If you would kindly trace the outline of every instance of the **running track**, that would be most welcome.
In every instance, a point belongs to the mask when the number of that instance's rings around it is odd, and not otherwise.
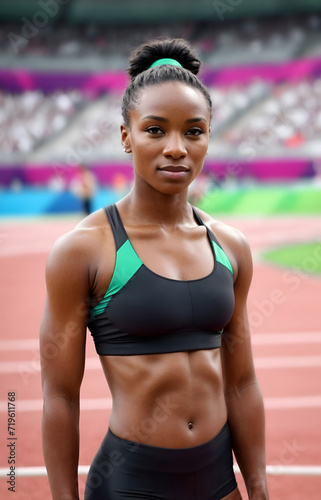
[[[268,466],[321,466],[321,312],[321,278],[303,273],[300,269],[288,270],[264,263],[260,252],[284,243],[315,240],[320,241],[318,252],[303,263],[301,268],[313,266],[314,259],[321,259],[321,243],[320,238],[321,218],[279,218],[265,219],[259,218],[226,220],[245,233],[250,242],[254,259],[254,276],[248,305],[255,364],[266,407],[267,459]],[[39,325],[45,298],[44,268],[49,249],[56,238],[73,227],[78,220],[74,218],[3,222],[0,227],[1,323],[0,348],[0,468],[8,471],[7,393],[13,390],[16,394],[16,456],[19,467],[43,466],[41,443],[41,389],[39,365],[38,338]],[[86,372],[82,388],[82,396],[80,465],[89,465],[107,428],[111,401],[90,336],[88,337]],[[321,475],[298,475],[269,475],[270,500],[316,500],[321,498]],[[17,477],[16,493],[7,492],[6,478],[0,479],[0,498],[19,500],[50,500],[50,495],[46,477]],[[80,490],[83,495],[85,475],[80,475]],[[240,488],[245,491],[239,473]]]

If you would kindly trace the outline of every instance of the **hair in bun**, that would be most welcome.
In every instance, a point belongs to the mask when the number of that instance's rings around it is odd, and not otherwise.
[[[130,56],[128,72],[131,80],[123,96],[122,109],[122,114],[125,125],[129,126],[129,113],[138,104],[140,91],[147,86],[158,85],[165,82],[174,81],[184,83],[202,92],[208,103],[211,114],[212,104],[211,99],[208,91],[196,75],[199,73],[201,63],[196,53],[189,43],[183,39],[166,39],[154,40],[146,43],[134,50]],[[181,67],[168,64],[157,66],[151,68],[152,63],[164,58],[170,58],[180,63]]]
[[[159,39],[143,45],[139,47],[132,53],[129,61],[130,65],[128,70],[131,80],[144,71],[150,68],[151,65],[156,61],[163,58],[170,58],[175,60],[180,63],[182,67],[197,75],[199,71],[201,63],[196,53],[189,43],[183,39]]]

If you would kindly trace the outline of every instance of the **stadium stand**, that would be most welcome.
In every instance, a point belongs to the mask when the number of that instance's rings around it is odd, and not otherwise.
[[[56,161],[69,166],[83,161],[90,163],[126,162],[126,158],[120,146],[119,126],[121,122],[120,100],[126,81],[125,70],[131,48],[145,40],[159,36],[185,37],[192,42],[204,63],[201,77],[209,88],[214,104],[214,115],[208,161],[248,161],[263,159],[284,159],[296,157],[308,161],[319,161],[321,156],[318,140],[321,128],[321,14],[255,19],[217,23],[205,21],[145,24],[103,25],[91,23],[84,25],[47,24],[37,32],[36,36],[26,36],[26,29],[21,22],[0,22],[0,140],[1,162],[5,169],[29,165],[53,165]],[[1,185],[12,181],[12,176],[1,175]],[[311,173],[311,168],[300,167],[299,171]]]

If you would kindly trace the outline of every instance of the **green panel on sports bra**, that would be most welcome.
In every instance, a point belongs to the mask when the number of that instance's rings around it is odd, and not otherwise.
[[[212,240],[212,242],[214,249],[217,261],[219,262],[231,271],[232,275],[233,273],[233,269],[229,260],[227,256],[223,250],[217,243]]]
[[[100,314],[104,312],[111,297],[121,290],[142,265],[142,262],[135,252],[129,240],[126,240],[124,244],[118,249],[116,256],[116,262],[114,272],[110,284],[104,297],[93,309],[91,313],[90,321]]]

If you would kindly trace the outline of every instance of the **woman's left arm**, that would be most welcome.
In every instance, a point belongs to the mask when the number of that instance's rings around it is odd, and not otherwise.
[[[221,350],[225,395],[234,453],[246,485],[248,495],[251,500],[268,500],[268,495],[266,477],[265,443],[265,424],[263,400],[258,382],[255,373],[251,348],[250,333],[247,312],[247,298],[252,278],[253,269],[251,252],[247,241],[243,235],[237,232],[237,236],[233,235],[233,252],[237,266],[237,276],[234,284],[235,300],[235,309],[231,320],[224,331]]]

